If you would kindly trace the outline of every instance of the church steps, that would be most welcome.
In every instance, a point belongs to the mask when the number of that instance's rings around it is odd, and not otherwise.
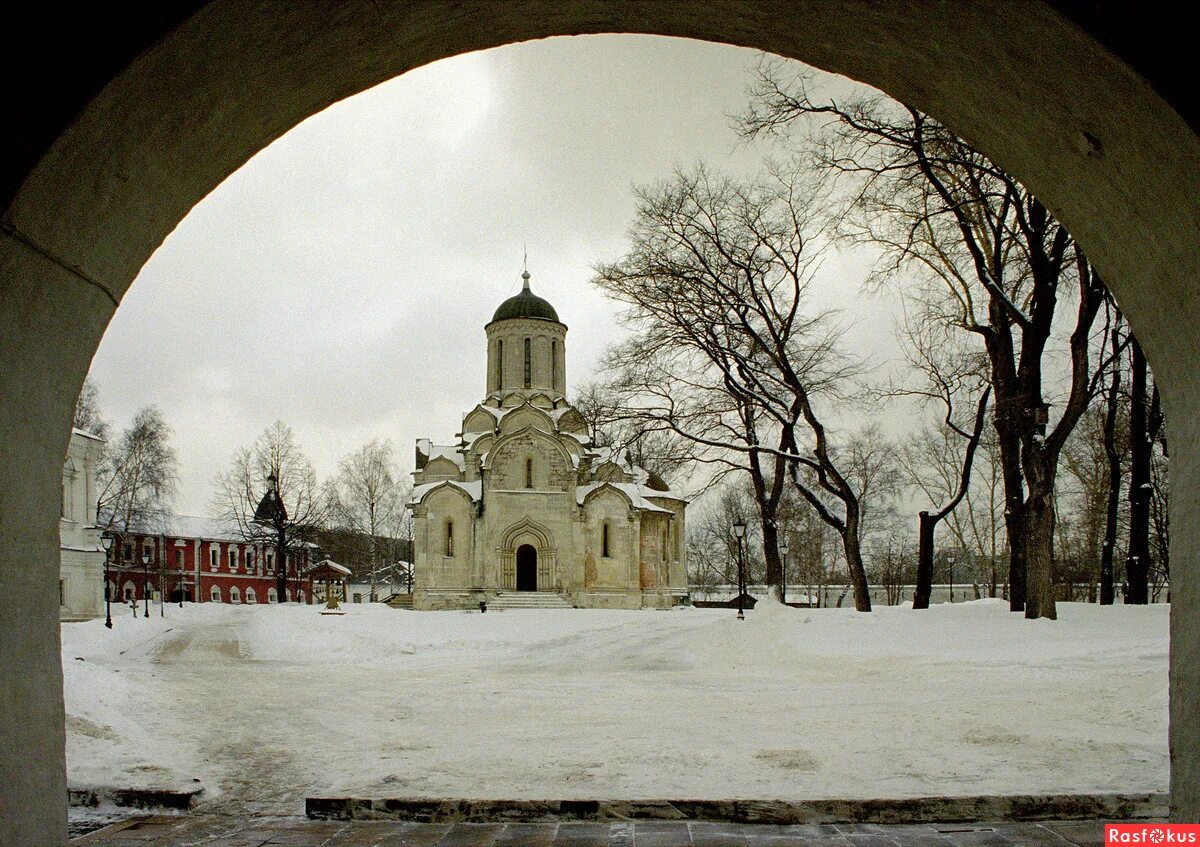
[[[564,600],[561,595],[554,592],[520,591],[502,592],[487,604],[489,609],[501,610],[510,609],[572,609],[572,605]]]

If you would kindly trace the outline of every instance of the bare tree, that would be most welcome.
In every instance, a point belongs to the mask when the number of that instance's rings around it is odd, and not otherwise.
[[[747,473],[753,486],[770,587],[779,596],[781,575],[776,514],[788,481],[842,535],[859,610],[870,611],[870,602],[860,548],[861,505],[852,485],[839,469],[817,403],[836,394],[854,369],[837,351],[838,328],[830,311],[809,313],[805,302],[819,252],[822,186],[793,171],[778,170],[747,185],[716,176],[702,167],[654,187],[636,189],[638,208],[630,233],[631,248],[620,261],[599,266],[593,282],[612,298],[630,306],[623,318],[636,334],[609,354],[610,383],[628,414],[646,430],[667,430],[696,444],[699,458]]]
[[[404,490],[401,477],[395,463],[392,445],[387,441],[372,441],[341,460],[338,475],[334,482],[333,519],[343,527],[349,529],[366,538],[370,579],[370,601],[376,601],[376,580],[385,552],[384,530],[395,523],[397,515],[405,511]]]
[[[613,391],[611,386],[601,382],[592,382],[581,386],[572,404],[584,417],[595,446],[609,448],[622,455],[627,454],[631,462],[677,487],[692,481],[686,474],[698,459],[697,445],[692,441],[670,430],[656,426],[653,422],[627,414],[619,396]],[[689,492],[695,495],[707,487],[705,479],[697,489]]]
[[[909,482],[928,498],[934,509],[918,511],[918,538],[913,609],[928,609],[932,588],[937,527],[964,501],[970,489],[975,456],[982,438],[991,389],[983,373],[984,367],[977,357],[962,349],[945,323],[924,311],[918,318],[907,322],[904,329],[904,347],[910,368],[921,377],[921,385],[891,391],[894,395],[918,397],[925,404],[936,404],[941,414],[940,424],[931,432],[922,433],[900,453],[900,461]],[[971,416],[964,416],[963,405],[974,412]]]
[[[171,506],[178,484],[178,460],[171,442],[172,430],[161,411],[154,405],[139,410],[131,424],[107,450],[98,472],[97,514],[99,523],[124,532],[162,532],[171,513]]]
[[[110,426],[102,417],[99,406],[99,393],[97,385],[89,376],[85,380],[76,402],[74,415],[73,426],[82,431],[90,433],[102,439],[108,440],[110,433]]]
[[[844,103],[811,100],[804,77],[787,78],[780,63],[763,61],[741,129],[748,136],[787,130],[799,122],[807,128],[818,168],[838,176],[851,198],[841,224],[850,236],[883,248],[882,278],[901,270],[917,270],[940,290],[946,323],[978,337],[987,355],[1005,488],[1010,567],[1010,608],[1032,618],[1056,616],[1052,578],[1055,480],[1064,443],[1091,399],[1098,376],[1090,358],[1092,329],[1105,289],[1066,229],[1017,181],[940,124],[913,108],[866,97]],[[1065,321],[1056,305],[1074,288],[1078,306],[1067,336],[1069,383],[1056,424],[1047,430],[1050,416],[1043,379],[1056,320]]]
[[[327,522],[330,501],[326,490],[320,485],[311,462],[298,445],[291,427],[280,420],[265,429],[251,446],[237,449],[228,470],[215,476],[213,482],[215,491],[210,504],[212,515],[229,529],[248,541],[271,545],[276,551],[279,602],[284,602],[287,590],[287,573],[289,556],[296,562],[296,577],[299,578],[299,556],[295,555],[302,545],[315,539],[317,533]],[[272,490],[281,509],[278,513],[279,519],[270,523],[255,519],[262,499]]]

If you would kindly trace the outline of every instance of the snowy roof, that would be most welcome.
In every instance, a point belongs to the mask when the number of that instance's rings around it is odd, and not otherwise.
[[[351,575],[351,569],[332,560],[327,558],[310,566],[305,572],[309,574],[319,570],[324,569],[345,575]]]
[[[72,434],[102,443],[106,443],[106,440],[98,435],[78,428],[72,427]]]
[[[422,484],[415,487],[412,492],[410,504],[415,504],[421,501],[426,494],[438,486],[449,485],[459,488],[468,494],[474,502],[480,500],[482,492],[482,482],[478,480],[467,482],[462,482],[454,480],[442,480]]]
[[[195,538],[213,540],[244,541],[238,531],[222,521],[205,517],[181,515],[173,515],[168,518],[163,533],[167,536],[181,538]]]
[[[428,444],[429,450],[427,464],[439,458],[446,458],[452,462],[461,470],[465,470],[465,461],[458,445],[444,445]]]
[[[619,490],[629,498],[635,508],[653,512],[673,514],[671,510],[659,506],[648,500],[646,496],[663,496],[663,492],[656,492],[634,483],[598,482],[576,487],[577,504],[582,505],[588,496],[595,491],[603,487],[608,486]]]

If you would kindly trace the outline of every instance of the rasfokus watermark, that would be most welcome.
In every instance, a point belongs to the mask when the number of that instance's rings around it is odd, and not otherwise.
[[[1128,823],[1124,824],[1106,824],[1104,843],[1108,845],[1149,845],[1200,844],[1200,824],[1148,823]]]

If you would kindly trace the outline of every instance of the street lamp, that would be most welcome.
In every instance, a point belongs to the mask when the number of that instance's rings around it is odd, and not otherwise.
[[[111,615],[111,593],[110,570],[111,552],[114,542],[114,537],[112,533],[108,531],[104,531],[101,535],[101,542],[105,555],[105,561],[104,578],[105,582],[104,591],[106,610],[106,620],[105,624],[106,628],[112,629],[113,625]]]
[[[143,549],[142,559],[143,563],[143,576],[144,612],[145,618],[149,618],[149,595],[148,568],[153,556],[152,547],[146,546]]]
[[[780,594],[781,602],[786,602],[787,570],[787,558],[789,550],[789,544],[785,538],[779,546],[779,551],[781,558],[782,575],[781,584],[781,590]]]
[[[952,554],[948,554],[946,558],[948,566],[949,584],[949,602],[954,603],[954,569],[955,556]]]
[[[743,540],[746,530],[746,523],[739,517],[733,524],[733,531],[737,540],[738,552],[738,611],[737,618],[744,621],[743,599],[745,592],[744,558],[743,553]]]

